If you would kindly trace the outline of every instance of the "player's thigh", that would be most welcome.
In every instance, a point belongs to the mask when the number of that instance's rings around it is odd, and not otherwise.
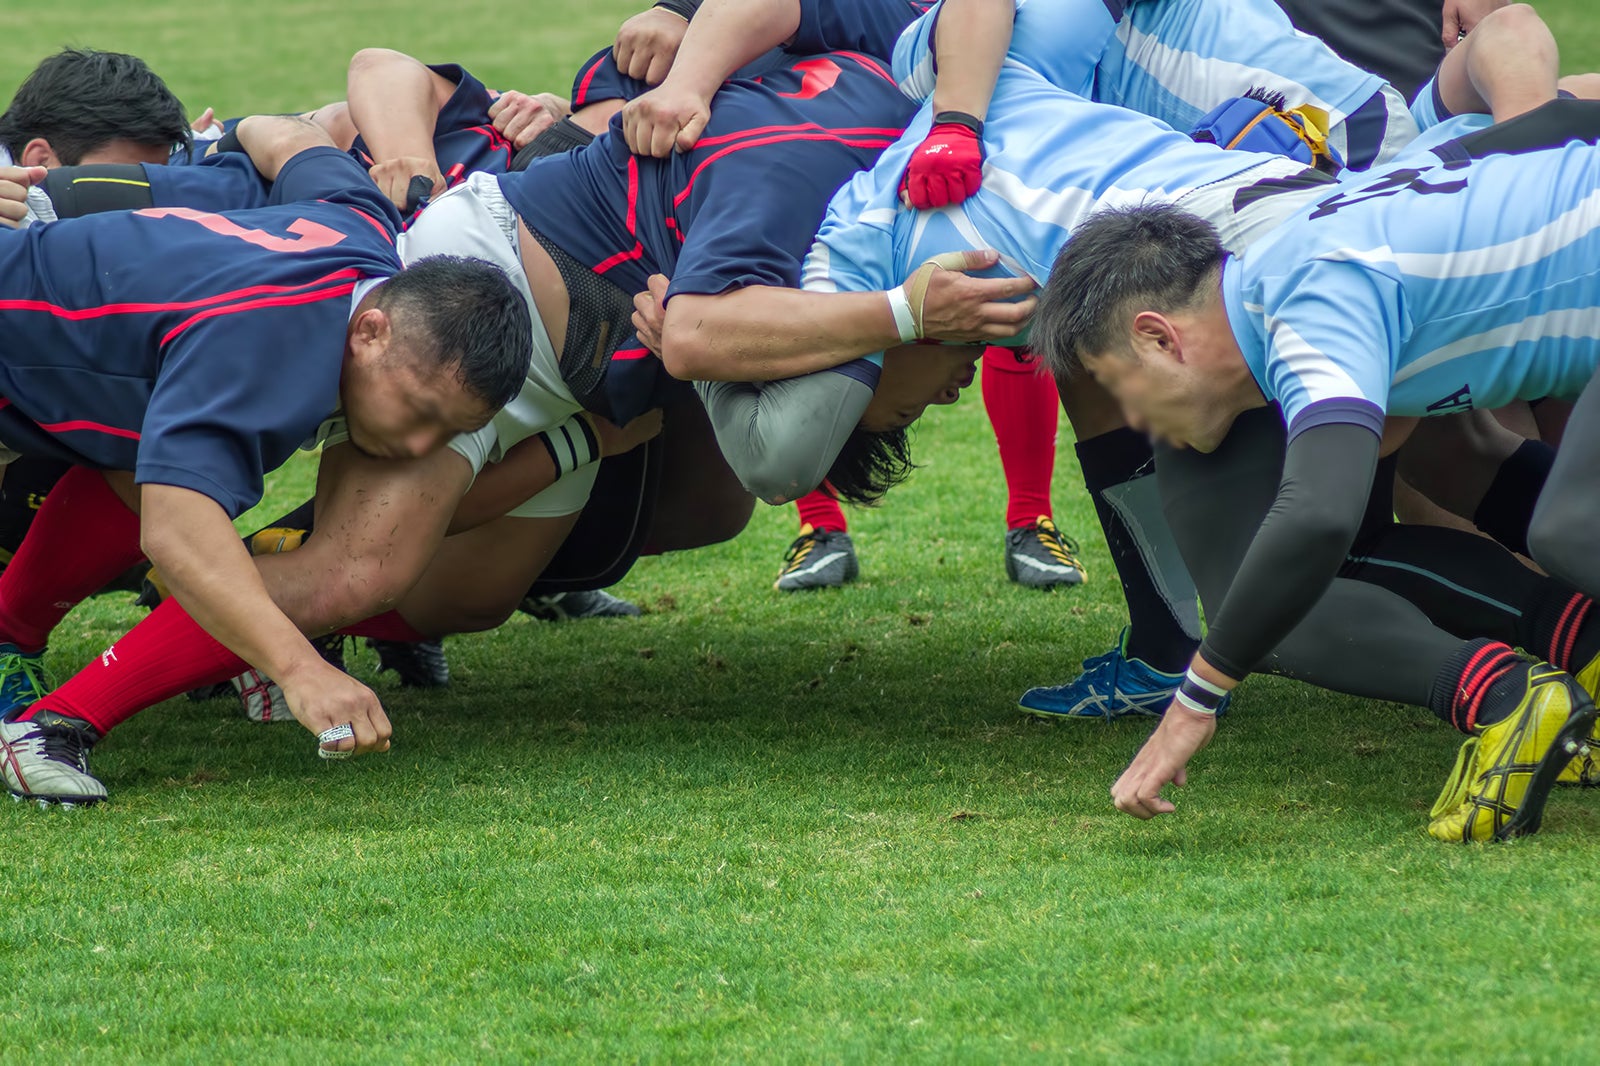
[[[1156,450],[1156,468],[1164,514],[1208,613],[1216,611],[1276,496],[1282,476],[1285,436],[1281,415],[1275,406],[1244,412],[1219,447],[1211,454],[1161,445]]]
[[[662,450],[661,480],[648,538],[650,550],[660,552],[699,547],[730,540],[745,528],[753,511],[755,498],[745,490],[718,447],[709,418],[698,400],[692,397],[666,408],[659,446]]]
[[[529,517],[506,516],[445,539],[422,576],[398,607],[402,615],[417,629],[430,633],[472,632],[495,628],[509,617],[567,537],[576,522],[578,513],[559,516]]]
[[[1594,550],[1594,531],[1600,523],[1600,372],[1596,373],[1573,408],[1547,481],[1535,507],[1528,535],[1529,549],[1534,559],[1546,570],[1592,596],[1600,596],[1600,554]]]
[[[1076,439],[1081,442],[1127,426],[1121,407],[1114,397],[1085,372],[1069,379],[1057,379],[1057,389],[1065,412],[1072,427]]]
[[[312,553],[323,566],[348,577],[350,584],[368,587],[372,594],[388,599],[403,593],[420,575],[439,546],[457,503],[470,485],[473,473],[467,460],[451,449],[441,449],[420,459],[404,460],[381,459],[363,454],[346,441],[323,450],[315,499],[315,533],[299,551]]]

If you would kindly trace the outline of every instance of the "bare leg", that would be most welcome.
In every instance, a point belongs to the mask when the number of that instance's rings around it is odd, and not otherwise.
[[[446,539],[425,572],[399,604],[399,613],[417,630],[431,634],[474,632],[495,628],[508,618],[566,538],[579,516],[575,514],[548,518],[503,517]]]
[[[1489,13],[1442,62],[1436,79],[1440,98],[1452,114],[1489,113],[1499,123],[1531,110],[1556,97],[1559,60],[1558,49],[1551,32],[1529,4],[1514,4]]]
[[[1422,419],[1400,452],[1399,473],[1406,483],[1447,512],[1471,520],[1502,463],[1522,445],[1524,438],[1501,425],[1490,412],[1476,411],[1455,415]],[[1401,520],[1426,522],[1428,518],[1403,515]]]

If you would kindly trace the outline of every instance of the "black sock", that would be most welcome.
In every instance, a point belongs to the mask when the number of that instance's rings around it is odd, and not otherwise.
[[[1466,642],[1446,660],[1433,684],[1428,706],[1442,720],[1462,733],[1469,733],[1503,720],[1518,706],[1526,689],[1529,664],[1504,643],[1481,639]]]
[[[1121,428],[1078,443],[1075,448],[1087,488],[1095,506],[1128,605],[1130,626],[1127,654],[1164,673],[1182,673],[1199,643],[1182,625],[1173,597],[1188,597],[1187,610],[1193,614],[1193,584],[1186,573],[1169,575],[1165,595],[1140,548],[1140,541],[1114,505],[1105,498],[1105,491],[1132,483],[1153,473],[1153,454],[1147,439],[1131,429]],[[1150,519],[1170,539],[1156,503]]]
[[[1473,515],[1474,526],[1518,554],[1528,555],[1527,532],[1535,505],[1548,477],[1554,460],[1555,450],[1541,441],[1527,440],[1503,462]]]
[[[1600,653],[1600,629],[1594,610],[1594,601],[1553,578],[1545,578],[1539,595],[1524,609],[1522,630],[1526,633],[1520,642],[1528,651],[1561,670],[1571,673],[1579,671]]]

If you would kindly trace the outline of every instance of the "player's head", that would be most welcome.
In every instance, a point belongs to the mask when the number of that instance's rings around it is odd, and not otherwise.
[[[43,60],[20,86],[0,119],[0,141],[18,164],[32,166],[79,165],[89,163],[165,163],[173,148],[190,144],[191,132],[181,103],[145,62],[131,55],[83,49],[67,49]]]
[[[1031,336],[1036,349],[1059,378],[1088,372],[1117,398],[1133,428],[1149,430],[1176,445],[1211,450],[1221,441],[1238,410],[1224,396],[1233,379],[1217,374],[1219,344],[1233,345],[1232,333],[1214,328],[1219,309],[1218,282],[1224,252],[1216,231],[1204,220],[1168,205],[1102,210],[1078,228],[1059,255],[1040,298]]]
[[[351,320],[339,390],[352,444],[363,453],[384,458],[417,458],[439,448],[459,433],[476,431],[515,397],[526,379],[532,354],[532,326],[528,306],[501,269],[480,260],[435,255],[418,261],[368,294]]]
[[[973,382],[982,349],[966,346],[910,345],[886,350],[878,384],[855,430],[849,435],[830,469],[827,481],[842,499],[859,504],[872,504],[894,485],[905,479],[912,469],[907,429],[932,405],[952,404],[958,400],[962,390]]]

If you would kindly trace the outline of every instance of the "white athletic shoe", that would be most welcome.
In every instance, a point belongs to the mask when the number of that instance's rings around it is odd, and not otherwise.
[[[252,668],[231,679],[229,683],[238,697],[245,715],[251,722],[270,723],[295,720],[278,685],[259,671]]]
[[[65,806],[91,805],[107,798],[105,786],[90,773],[86,756],[100,735],[87,722],[48,711],[39,711],[31,721],[0,720],[0,771],[11,794],[17,799],[34,799],[42,805],[59,803]]]

